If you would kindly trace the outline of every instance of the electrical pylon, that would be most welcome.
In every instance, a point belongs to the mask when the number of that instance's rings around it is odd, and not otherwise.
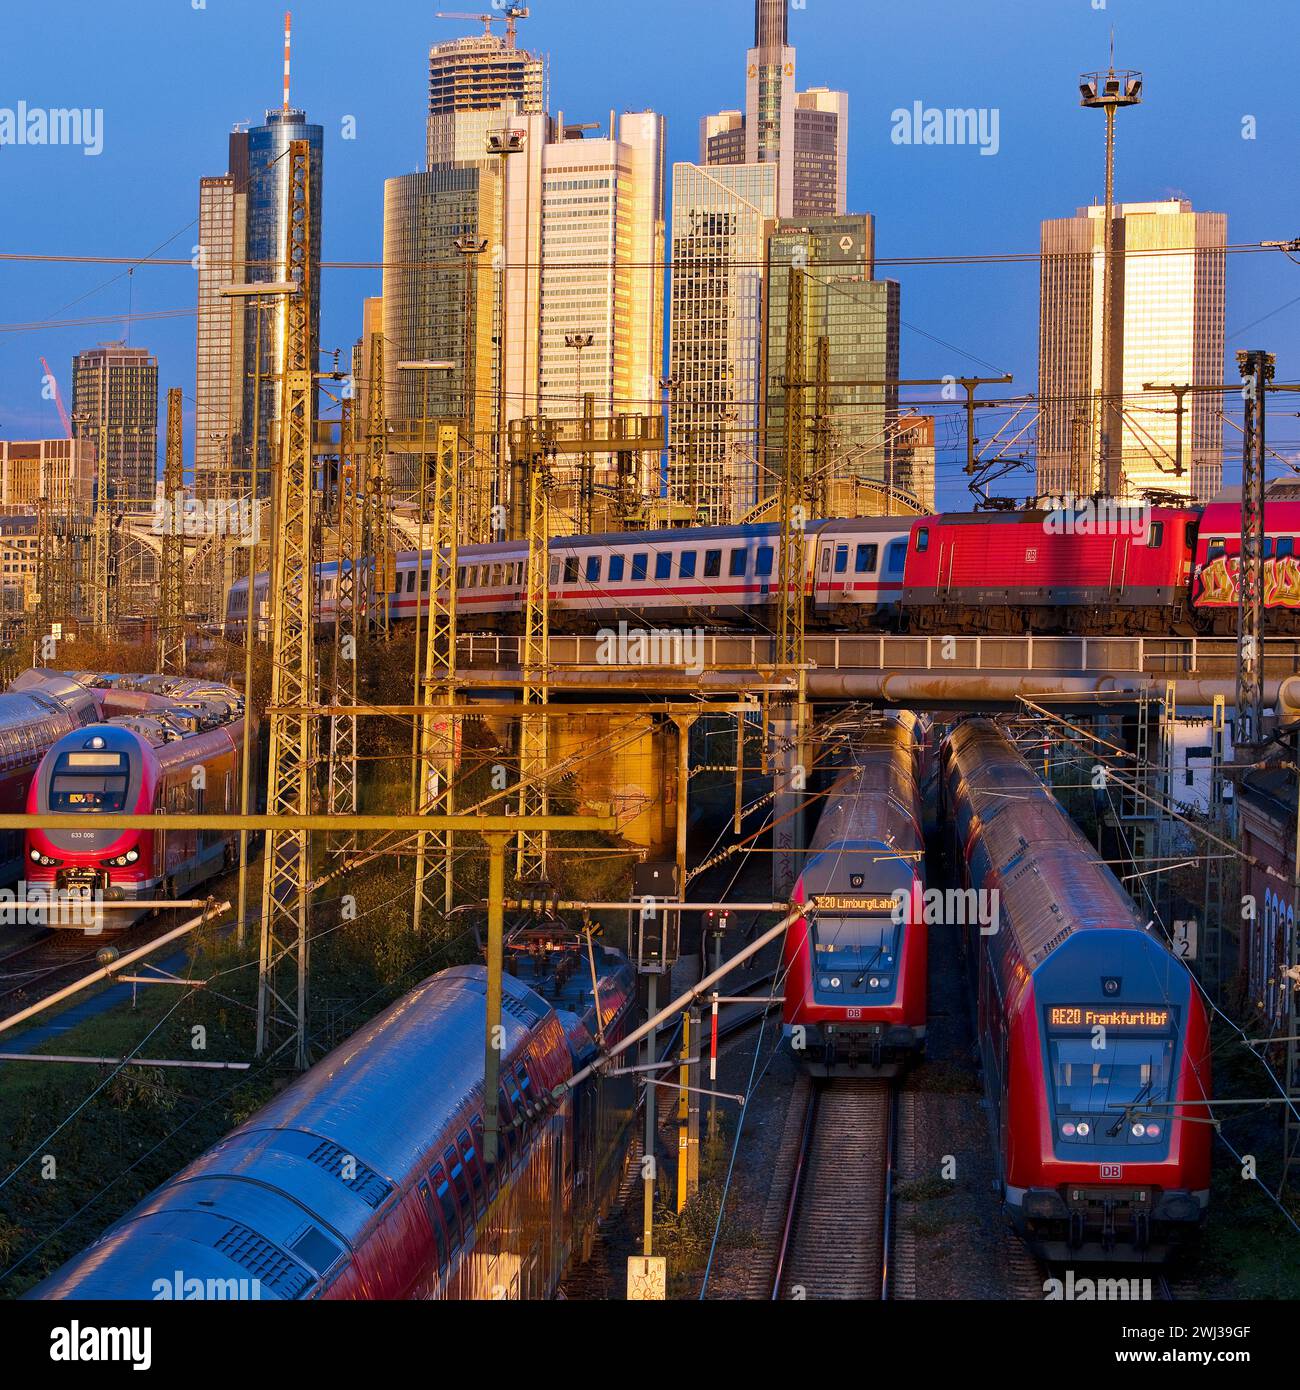
[[[361,533],[364,525],[361,496],[357,488],[357,462],[354,449],[352,401],[344,399],[341,408],[338,484],[336,601],[331,676],[332,702],[337,706],[356,706],[360,627],[358,616],[361,598],[358,575]],[[350,815],[358,810],[357,717],[353,714],[336,714],[331,718],[327,804],[331,815]],[[344,831],[333,842],[337,853],[349,853],[356,848],[356,836]]]
[[[436,815],[450,815],[453,810],[453,786],[457,730],[454,710],[456,670],[456,613],[459,507],[458,427],[444,422],[438,426],[432,483],[432,514],[428,530],[431,556],[422,703],[427,709],[420,716],[420,811]],[[418,833],[412,928],[419,931],[424,911],[449,913],[452,905],[452,832],[438,830]],[[443,713],[434,713],[431,707],[436,705]]]
[[[161,544],[158,668],[163,674],[183,674],[185,667],[185,621],[186,617],[184,540],[182,518],[176,514],[174,502],[183,489],[182,391],[179,387],[168,390],[163,516],[167,523],[164,529]]]
[[[533,455],[528,472],[527,558],[525,621],[521,649],[522,703],[526,706],[546,706],[549,696],[549,642],[548,561],[550,469],[548,457],[544,452]],[[548,815],[547,769],[549,748],[548,721],[545,713],[531,714],[526,710],[521,714],[519,738],[519,786],[518,813],[522,818]],[[521,828],[517,841],[516,874],[521,881],[546,881],[548,837],[546,830]]]
[[[306,815],[310,812],[315,718],[309,707],[317,706],[312,528],[315,329],[312,310],[312,289],[317,268],[312,263],[311,153],[308,141],[296,140],[290,143],[288,158],[289,215],[286,236],[285,273],[297,290],[286,298],[282,358],[282,404],[277,496],[270,590],[272,667],[269,722],[268,815]],[[311,864],[309,832],[302,830],[272,830],[267,836],[263,890],[256,1049],[259,1056],[292,1045],[297,1068],[307,1066],[308,932]]]
[[[390,543],[386,472],[387,440],[384,406],[384,342],[382,333],[372,335],[367,388],[367,470],[364,501],[365,517],[362,554],[373,558],[373,580],[371,597],[377,608],[375,620],[387,637],[390,630],[389,597],[395,587],[395,562]]]

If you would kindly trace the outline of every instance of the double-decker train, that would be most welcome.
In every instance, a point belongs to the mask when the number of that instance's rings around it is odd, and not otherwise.
[[[910,712],[898,712],[852,738],[850,768],[837,775],[827,795],[792,901],[810,907],[788,930],[783,940],[783,1022],[797,1054],[813,1075],[894,1075],[903,1060],[923,1049],[926,1030],[927,939],[923,906],[924,866],[920,755],[929,726]]]
[[[835,630],[905,630],[936,633],[1059,632],[1087,634],[1189,634],[1234,632],[1240,539],[1237,508],[1220,502],[1201,508],[1141,507],[1088,502],[1062,509],[811,521],[803,532],[803,588],[810,625]],[[772,524],[555,537],[548,546],[548,592],[551,626],[556,631],[583,631],[621,620],[773,628],[779,591],[779,528]],[[457,622],[464,630],[518,630],[524,608],[527,547],[521,540],[459,547],[457,557]],[[1283,635],[1300,634],[1300,501],[1274,500],[1265,505],[1265,603],[1268,629]],[[407,551],[397,556],[395,588],[386,597],[390,617],[400,623],[428,605],[430,555]],[[315,572],[320,616],[327,626],[336,618],[338,565],[325,563]],[[235,582],[227,599],[226,634],[241,641],[247,616],[248,581]],[[255,579],[255,603],[264,604],[268,578]]]
[[[31,829],[26,836],[27,884],[55,904],[67,900],[147,901],[181,895],[234,863],[236,832],[186,829],[186,814],[226,814],[238,811],[244,711],[242,698],[230,687],[193,680],[121,677],[102,680],[118,707],[140,710],[82,726],[56,740],[44,755],[28,789],[26,810],[31,814],[171,813],[180,819],[166,831],[118,829]],[[53,905],[47,913],[50,926],[84,927],[86,919],[82,910],[64,913]],[[134,920],[129,908],[113,910],[107,925],[124,928]]]
[[[540,1299],[552,1296],[572,1255],[581,1254],[619,1186],[633,1114],[633,1079],[596,1073],[569,1091],[562,1084],[597,1054],[597,1037],[614,1044],[636,1023],[635,977],[623,956],[597,945],[590,974],[585,953],[573,948],[524,957],[504,980],[498,1160],[483,1162],[485,971],[481,966],[454,967],[426,980],[294,1082],[287,1090],[144,1200],[87,1249],[26,1295],[50,1299],[262,1298],[267,1299]]]
[[[13,814],[25,812],[31,783],[46,752],[59,738],[99,718],[101,710],[97,696],[82,683],[63,673],[33,669],[20,674],[0,697],[0,813]],[[0,881],[10,882],[22,875],[24,864],[24,834],[20,831],[0,832]]]
[[[1205,1219],[1210,1188],[1210,1047],[1206,1007],[1187,969],[1145,924],[1118,880],[1001,731],[990,720],[974,719],[959,724],[943,744],[941,782],[957,868],[965,888],[989,896],[991,926],[971,926],[967,946],[976,979],[979,1044],[1004,1208],[1016,1230],[1046,1259],[1157,1260]]]

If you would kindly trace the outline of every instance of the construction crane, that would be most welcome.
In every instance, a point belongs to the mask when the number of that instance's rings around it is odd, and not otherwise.
[[[484,23],[486,35],[491,35],[493,23],[504,19],[506,27],[506,43],[509,48],[516,47],[516,28],[517,20],[529,17],[530,11],[526,5],[510,4],[502,7],[499,12],[494,14],[459,12],[437,12],[435,17],[439,19],[468,21],[477,20]]]
[[[46,360],[43,356],[39,359],[46,379],[50,384],[53,390],[53,396],[67,440],[72,438],[72,432],[71,423],[62,399],[57,380],[50,368]]]

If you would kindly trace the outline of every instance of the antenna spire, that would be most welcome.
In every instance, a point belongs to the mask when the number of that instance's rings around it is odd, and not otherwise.
[[[290,108],[290,61],[291,39],[291,12],[286,10],[284,21],[284,60],[283,83],[283,110],[287,112]]]

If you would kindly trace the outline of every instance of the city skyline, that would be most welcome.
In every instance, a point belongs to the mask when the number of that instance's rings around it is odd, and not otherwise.
[[[1147,74],[1146,104],[1123,122],[1117,165],[1117,200],[1135,202],[1177,196],[1229,214],[1235,244],[1287,238],[1300,220],[1296,193],[1281,176],[1291,144],[1282,109],[1286,86],[1268,64],[1250,80],[1194,93],[1191,78],[1209,58],[1208,30],[1164,24],[1178,6],[1114,4],[1105,12],[1038,17],[1022,4],[1004,5],[983,37],[972,25],[964,56],[1037,50],[1050,22],[1052,62],[1035,57],[1018,87],[977,63],[958,62],[959,41],[917,63],[917,24],[889,11],[792,9],[789,42],[799,53],[799,78],[850,94],[848,206],[875,217],[880,275],[902,283],[901,375],[1013,374],[1016,395],[1036,390],[1038,226],[1100,198],[1101,122],[1078,109],[1074,80],[1103,54],[1114,24],[1121,58]],[[184,87],[147,165],[131,97],[102,90],[104,153],[92,160],[76,150],[4,148],[18,190],[67,186],[55,224],[41,206],[6,251],[131,257],[161,246],[160,256],[188,262],[198,177],[219,168],[232,119],[254,117],[277,96],[279,11],[246,3],[183,17],[210,30],[192,35],[171,15],[142,37],[142,55],[162,36],[186,62],[228,65],[229,92]],[[327,4],[302,15],[295,34],[294,99],[325,131],[325,259],[365,265],[324,271],[322,347],[351,351],[364,297],[379,293],[383,179],[423,167],[429,47],[464,35],[458,25],[395,13],[380,45],[364,34],[351,61],[335,22],[342,8]],[[0,334],[0,434],[21,439],[61,434],[53,402],[42,398],[38,355],[48,358],[67,398],[72,353],[124,335],[123,316],[131,306],[130,341],[159,355],[161,384],[185,387],[187,460],[193,450],[194,287],[189,267],[14,264],[0,268],[14,324],[103,317],[107,322]],[[555,1],[520,26],[520,46],[549,58],[550,107],[578,119],[604,119],[607,111],[651,107],[667,118],[669,162],[698,160],[699,120],[738,92],[736,52],[752,41],[752,3],[680,8],[696,25],[690,46],[665,44],[662,27],[633,12],[619,29],[624,42],[602,53],[581,17],[588,7]],[[1288,265],[1275,253],[1227,256],[1227,363],[1237,348],[1263,345],[1278,354],[1280,380],[1300,376],[1294,316],[1277,310],[1290,299]],[[76,33],[58,77],[41,64],[40,36],[19,17],[11,49],[39,79],[16,87],[30,104],[98,104],[88,48],[111,41],[92,21]],[[992,109],[1000,116],[997,158],[970,147],[899,144],[891,114],[913,105]],[[954,411],[941,410],[937,442],[940,505],[965,505]],[[94,199],[148,167],[141,196],[112,220],[93,217]],[[1025,256],[985,265],[890,265],[893,257]],[[641,41],[672,52],[671,65],[636,63],[627,50]],[[868,83],[850,59],[867,36],[881,71]],[[956,6],[921,6],[953,35],[966,32]],[[1020,496],[1033,489],[1032,470],[1021,470],[1011,484]],[[339,89],[337,64],[346,60],[348,101]],[[365,60],[380,49],[390,57],[382,70]],[[961,218],[934,215],[944,205],[961,208]],[[1293,454],[1284,426],[1275,447]],[[1229,440],[1227,476],[1236,468]]]

